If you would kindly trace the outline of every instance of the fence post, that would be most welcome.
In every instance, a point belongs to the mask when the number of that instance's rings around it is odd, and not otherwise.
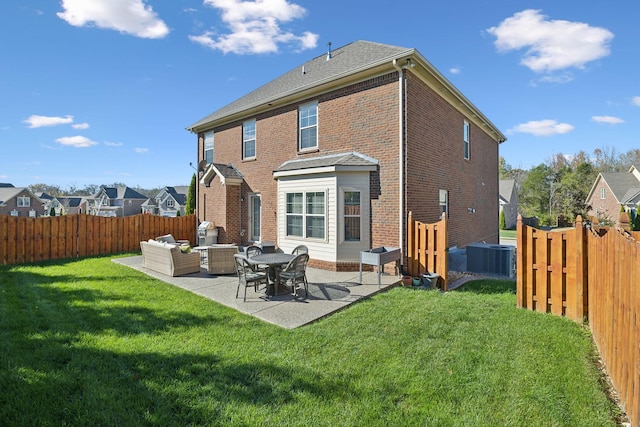
[[[446,292],[448,289],[448,222],[445,211],[444,213],[443,211],[441,221],[436,225],[437,229],[437,248],[436,252],[437,256],[437,270],[440,274],[442,279],[442,290]]]
[[[575,229],[575,242],[576,246],[575,251],[575,269],[576,273],[575,282],[575,286],[576,292],[575,299],[572,303],[575,308],[575,316],[574,320],[581,322],[588,316],[588,310],[586,309],[588,293],[586,281],[588,264],[585,259],[587,255],[585,235],[585,232],[581,215],[576,216]]]
[[[525,228],[523,222],[522,215],[518,214],[517,218],[516,237],[516,291],[517,307],[522,308],[527,308],[526,293],[524,289],[526,282],[526,269],[525,267],[527,244]]]

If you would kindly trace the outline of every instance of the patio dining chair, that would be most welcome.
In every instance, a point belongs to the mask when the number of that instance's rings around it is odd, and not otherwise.
[[[301,253],[288,263],[288,265],[280,272],[279,276],[280,282],[284,284],[292,289],[292,294],[296,296],[296,289],[298,284],[302,283],[305,290],[305,296],[308,296],[308,282],[306,276],[306,269],[308,262],[310,256],[306,253]]]
[[[296,255],[303,254],[303,253],[308,254],[308,247],[304,245],[298,245],[292,250],[292,254]]]
[[[246,248],[245,251],[246,257],[249,259],[255,256],[263,254],[263,250],[259,246],[251,245]],[[263,264],[251,264],[253,269],[260,272],[267,272],[270,266]]]
[[[254,287],[254,291],[258,292],[258,286],[263,283],[268,286],[269,282],[267,273],[254,270],[245,257],[240,254],[235,254],[234,257],[235,264],[238,277],[238,283],[236,295],[236,298],[238,298],[240,286],[244,286],[244,297],[243,301],[246,301],[246,291],[247,287]]]

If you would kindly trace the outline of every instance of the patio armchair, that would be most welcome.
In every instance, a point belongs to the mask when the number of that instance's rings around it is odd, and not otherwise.
[[[208,274],[214,275],[225,274],[233,274],[235,270],[234,255],[238,253],[238,247],[233,244],[214,244],[216,245],[207,246],[206,250],[207,256],[207,262],[206,262]]]
[[[306,269],[308,262],[310,256],[306,253],[301,253],[288,263],[288,265],[280,272],[279,276],[280,282],[285,284],[286,287],[291,287],[293,295],[296,295],[296,289],[298,284],[302,283],[305,290],[305,296],[308,296],[308,282],[306,276]]]
[[[240,286],[244,287],[244,300],[246,303],[246,291],[247,287],[254,287],[254,291],[258,292],[258,286],[263,283],[268,286],[269,282],[267,272],[259,272],[253,269],[251,265],[243,255],[239,254],[235,254],[234,257],[235,264],[238,277],[238,283],[236,295],[236,298],[238,298]]]

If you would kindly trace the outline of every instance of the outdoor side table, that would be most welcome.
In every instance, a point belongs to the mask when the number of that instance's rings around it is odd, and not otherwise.
[[[360,252],[360,264],[359,268],[360,276],[359,282],[362,283],[362,264],[377,266],[377,278],[378,286],[380,289],[381,283],[381,274],[383,271],[385,264],[395,261],[396,265],[397,274],[399,274],[400,268],[400,259],[401,257],[400,248],[388,247],[380,247]]]

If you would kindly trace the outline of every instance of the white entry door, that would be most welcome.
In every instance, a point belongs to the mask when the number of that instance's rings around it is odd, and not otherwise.
[[[259,194],[249,195],[249,239],[252,241],[261,241],[261,199]]]

